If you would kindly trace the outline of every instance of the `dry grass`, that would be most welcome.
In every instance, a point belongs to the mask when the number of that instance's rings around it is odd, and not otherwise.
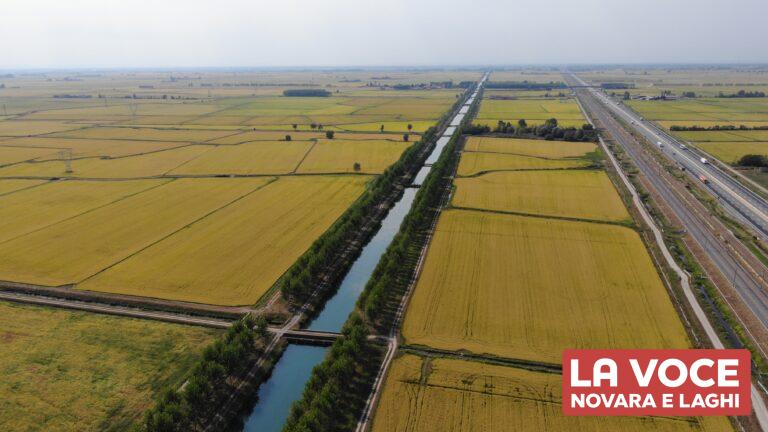
[[[0,180],[0,196],[9,194],[37,186],[47,182],[44,180],[27,180],[8,179],[4,180]]]
[[[214,330],[158,322],[6,303],[0,303],[0,429],[7,431],[128,431],[166,386],[178,386],[204,346],[208,345],[216,334]]]
[[[628,432],[733,431],[726,417],[679,418],[661,417],[565,417],[561,410],[561,376],[507,367],[449,359],[426,359],[411,355],[404,355],[393,362],[373,424],[372,432],[459,431],[484,431],[491,432],[514,431],[620,431]]]
[[[640,238],[635,231],[620,226],[457,210],[442,213],[426,262],[407,312],[403,333],[407,343],[452,350],[465,350],[507,357],[559,363],[563,348],[685,348],[689,346],[686,335],[662,283]]]
[[[189,225],[181,231],[157,243],[78,286],[83,289],[189,301],[212,304],[241,305],[253,304],[268,290],[277,279],[343,212],[361,193],[368,178],[355,176],[289,177],[282,178],[218,212],[211,217]]]
[[[604,172],[591,170],[546,170],[534,171],[492,172],[475,177],[455,179],[456,191],[452,201],[455,206],[481,209],[573,218],[612,221],[630,221],[630,217],[624,205],[610,180]]]

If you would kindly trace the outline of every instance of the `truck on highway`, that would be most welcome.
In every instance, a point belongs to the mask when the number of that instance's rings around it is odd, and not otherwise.
[[[702,164],[708,164],[708,163],[707,159],[702,157],[700,160]]]
[[[686,150],[688,148],[685,146],[686,145],[681,143],[680,145],[680,149],[682,150]]]
[[[709,184],[709,182],[708,178],[703,175],[699,175],[699,179],[702,183],[707,184]]]

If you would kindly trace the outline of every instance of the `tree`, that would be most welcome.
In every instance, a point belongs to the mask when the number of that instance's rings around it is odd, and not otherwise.
[[[323,130],[323,126],[322,124],[318,124],[317,126],[318,130]]]
[[[285,135],[285,141],[291,141],[292,139],[291,135],[287,135],[289,134]]]
[[[317,128],[317,124],[315,123],[311,123],[310,126],[312,130],[315,130]]]
[[[293,129],[296,130],[297,130],[298,125],[294,123],[295,124],[292,124]]]
[[[625,91],[623,95],[623,100],[630,100],[631,96],[629,92],[627,91]]]
[[[326,131],[325,135],[327,139],[333,139],[334,137],[334,131]]]
[[[380,132],[382,132],[383,134],[384,130],[384,126],[383,123],[380,127]]]
[[[409,133],[408,135],[407,133],[403,135],[403,141],[408,142],[409,140]]]
[[[361,164],[358,162],[354,162],[353,166],[353,170],[356,172],[360,172],[361,170]]]
[[[739,159],[738,164],[739,166],[750,167],[768,167],[768,159],[765,155],[751,154],[747,154]]]
[[[413,125],[409,123],[407,126],[407,128],[409,132],[413,129]]]
[[[518,122],[518,126],[522,128],[527,128],[527,123],[525,119],[519,119]]]

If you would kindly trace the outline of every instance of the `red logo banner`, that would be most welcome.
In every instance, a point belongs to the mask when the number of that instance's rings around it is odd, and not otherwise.
[[[674,416],[749,415],[751,410],[750,388],[751,384],[751,361],[749,351],[744,349],[710,350],[564,350],[563,355],[563,414],[577,416],[632,416],[655,415]]]

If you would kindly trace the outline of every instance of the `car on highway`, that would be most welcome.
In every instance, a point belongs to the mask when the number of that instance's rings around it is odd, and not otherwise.
[[[685,150],[688,148],[683,144],[681,142],[680,147],[681,150]]]
[[[701,158],[700,161],[703,164],[708,164],[708,162],[706,158]]]

